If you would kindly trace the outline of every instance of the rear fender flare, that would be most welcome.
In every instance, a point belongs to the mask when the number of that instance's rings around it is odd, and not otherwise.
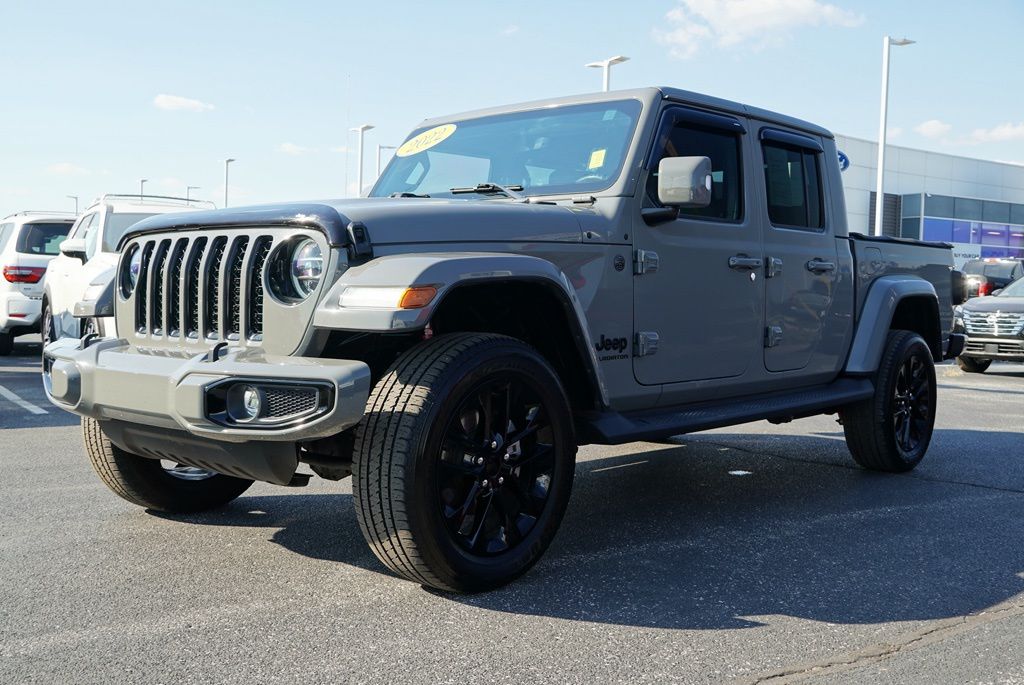
[[[851,349],[845,368],[845,373],[852,375],[869,375],[877,370],[895,313],[901,301],[911,297],[929,297],[935,304],[935,311],[938,312],[938,297],[934,287],[931,283],[919,277],[908,275],[891,275],[878,278],[871,285],[860,313]],[[934,341],[928,340],[929,347],[934,348]]]

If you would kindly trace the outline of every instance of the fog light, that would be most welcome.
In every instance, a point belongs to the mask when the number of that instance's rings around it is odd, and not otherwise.
[[[264,402],[263,393],[260,389],[252,385],[244,384],[235,384],[229,390],[227,396],[227,414],[233,421],[244,423],[251,422],[261,417]]]

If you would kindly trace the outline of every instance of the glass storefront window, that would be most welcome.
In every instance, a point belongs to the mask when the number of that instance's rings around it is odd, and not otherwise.
[[[953,221],[948,219],[941,219],[925,218],[924,222],[922,239],[927,241],[948,242],[953,242]]]
[[[1007,225],[985,223],[981,225],[981,244],[995,246],[1008,246],[1009,228]]]

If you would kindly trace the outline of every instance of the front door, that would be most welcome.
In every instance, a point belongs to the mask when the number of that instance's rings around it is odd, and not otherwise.
[[[820,373],[835,366],[834,357],[815,359],[823,343],[823,335],[829,325],[839,330],[840,321],[827,322],[834,303],[839,267],[836,241],[829,221],[822,177],[822,145],[815,139],[791,132],[765,128],[759,136],[764,169],[765,194],[769,224],[765,232],[766,274],[766,339],[764,353],[765,368],[771,372],[804,370],[808,374]]]
[[[740,379],[749,370],[760,370],[764,285],[760,225],[745,198],[752,184],[751,170],[744,164],[745,126],[737,119],[676,106],[665,109],[648,167],[649,175],[643,204],[648,210],[657,208],[657,166],[664,156],[709,156],[713,171],[712,201],[707,208],[681,210],[677,219],[648,225],[638,215],[634,235],[637,257],[634,282],[635,339],[634,344],[634,375],[639,383],[650,385],[709,379]],[[657,254],[657,269],[651,254]]]

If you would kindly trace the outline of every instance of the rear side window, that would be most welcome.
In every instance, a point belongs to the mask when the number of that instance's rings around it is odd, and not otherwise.
[[[817,152],[766,140],[762,144],[763,151],[768,214],[772,225],[800,228],[819,229],[824,228],[824,216],[821,187],[821,178],[819,156]]]
[[[61,223],[33,223],[24,225],[21,230],[16,248],[17,252],[28,254],[49,255],[59,255],[59,246],[67,236],[71,223]]]
[[[658,203],[657,182],[657,168],[662,158],[681,156],[704,156],[710,159],[712,166],[712,198],[709,206],[700,208],[679,208],[680,216],[705,218],[731,222],[741,221],[743,213],[742,196],[743,198],[740,135],[731,131],[699,126],[691,122],[674,120],[669,112],[656,141],[656,153],[652,160],[652,173],[648,176],[647,192],[651,200]]]
[[[7,223],[3,224],[0,224],[0,251],[3,251],[10,236],[12,232],[13,224],[11,223]]]

